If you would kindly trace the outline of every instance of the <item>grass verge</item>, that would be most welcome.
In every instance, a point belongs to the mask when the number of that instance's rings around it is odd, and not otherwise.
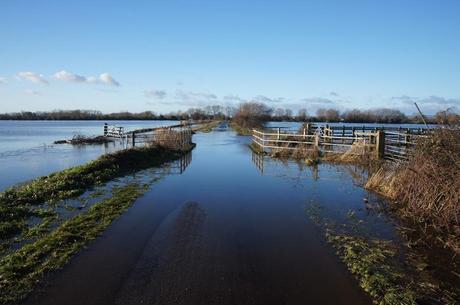
[[[82,247],[95,238],[116,218],[132,204],[145,191],[145,186],[138,184],[131,184],[115,190],[112,197],[95,204],[85,213],[77,216],[65,222],[54,231],[33,243],[25,245],[20,249],[0,259],[0,304],[13,304],[27,295],[46,273],[61,267]]]
[[[63,222],[56,224],[58,201],[75,197],[96,186],[133,172],[162,165],[166,162],[176,160],[193,148],[185,150],[173,150],[158,146],[153,146],[126,150],[103,156],[86,164],[38,178],[26,184],[8,190],[0,194],[0,225],[1,230],[0,257],[0,304],[14,304],[25,297],[47,273],[63,266],[80,249],[90,241],[96,238],[111,222],[125,211],[140,196],[145,192],[150,183],[129,182],[123,186],[113,186],[111,197],[102,198],[87,210]],[[15,250],[7,248],[15,241],[28,240]],[[35,226],[30,224],[31,219],[35,219]],[[12,231],[11,223],[18,224]],[[9,238],[9,234],[15,234],[13,238]],[[37,218],[42,222],[36,223]],[[52,232],[49,228],[54,225]]]
[[[397,243],[389,240],[373,238],[363,232],[363,223],[356,219],[350,224],[341,223],[337,224],[332,220],[322,216],[320,206],[312,204],[306,211],[310,219],[323,230],[327,242],[335,248],[337,254],[348,269],[356,278],[361,288],[371,296],[375,304],[388,305],[447,304],[452,305],[456,304],[460,292],[451,282],[443,282],[433,277],[428,269],[429,265],[424,257],[419,255]]]
[[[44,212],[39,206],[46,202],[51,203],[60,200],[75,197],[81,194],[89,188],[101,184],[119,176],[135,171],[159,165],[167,161],[178,159],[185,151],[172,150],[156,146],[124,150],[103,156],[91,162],[38,178],[28,183],[8,189],[0,194],[0,240],[4,240],[10,237],[22,233],[27,227],[26,220],[31,217],[41,217]]]
[[[244,135],[242,136],[252,135],[252,129],[250,128],[243,127],[231,121],[230,126],[237,134],[238,135]]]
[[[210,132],[222,122],[220,121],[210,121],[212,122],[204,123],[200,125],[195,128],[193,128],[193,131],[196,132],[208,133]]]

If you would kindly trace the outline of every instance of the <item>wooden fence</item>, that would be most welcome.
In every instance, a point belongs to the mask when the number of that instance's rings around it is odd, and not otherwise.
[[[346,152],[354,154],[363,154],[368,151],[373,154],[378,158],[384,158],[394,161],[399,162],[407,160],[408,156],[415,145],[417,137],[426,136],[426,130],[418,128],[414,129],[392,128],[388,128],[341,126],[326,126],[316,127],[308,124],[302,131],[292,132],[284,130],[280,127],[271,128],[261,130],[256,128],[252,132],[252,139],[254,144],[264,151],[271,150],[284,150],[313,149],[328,153],[342,153]]]
[[[189,147],[192,143],[192,129],[190,128],[191,124],[187,123],[182,123],[180,124],[166,126],[140,129],[126,132],[123,127],[116,126],[105,124],[104,127],[104,136],[119,139],[128,147],[129,146],[133,147],[138,146],[158,144],[173,149],[183,149]]]

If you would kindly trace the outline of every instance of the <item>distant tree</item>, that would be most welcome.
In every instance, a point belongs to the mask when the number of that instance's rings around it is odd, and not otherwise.
[[[440,124],[450,126],[460,126],[460,116],[459,114],[454,112],[451,108],[446,109],[448,110],[439,111],[435,114],[434,118],[437,123]]]
[[[317,119],[321,121],[332,122],[336,122],[340,120],[340,113],[338,110],[331,108],[327,109],[321,108],[319,108],[316,113]]]
[[[308,117],[307,110],[304,108],[300,108],[302,109],[299,109],[297,114],[296,119],[299,121],[305,122],[306,121]]]
[[[234,123],[244,128],[250,128],[262,126],[265,122],[269,120],[272,112],[272,109],[262,103],[258,102],[246,102],[240,104],[235,113],[233,119]]]

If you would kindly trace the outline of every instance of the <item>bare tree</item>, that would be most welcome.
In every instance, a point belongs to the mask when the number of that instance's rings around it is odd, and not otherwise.
[[[244,128],[251,128],[260,126],[264,124],[264,122],[268,121],[272,112],[272,109],[262,103],[258,102],[247,102],[240,104],[233,118],[234,123]]]

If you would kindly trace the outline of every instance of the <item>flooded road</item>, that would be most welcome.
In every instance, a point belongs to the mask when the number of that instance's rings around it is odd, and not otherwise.
[[[299,167],[296,163],[279,164],[264,158],[261,160],[253,157],[248,147],[249,138],[236,136],[232,131],[217,131],[207,134],[198,134],[193,137],[197,145],[192,154],[193,161],[181,175],[169,175],[157,183],[122,216],[112,224],[106,232],[78,255],[62,270],[50,276],[42,287],[27,300],[25,304],[71,305],[88,304],[239,304],[371,304],[371,300],[359,287],[356,281],[339,260],[318,229],[305,215],[305,206],[313,200],[334,210],[346,211],[354,208],[370,219],[370,224],[385,228],[385,220],[368,213],[363,207],[363,198],[371,196],[357,184],[350,172],[334,166],[322,165],[315,170]],[[381,234],[392,234],[382,229]]]

